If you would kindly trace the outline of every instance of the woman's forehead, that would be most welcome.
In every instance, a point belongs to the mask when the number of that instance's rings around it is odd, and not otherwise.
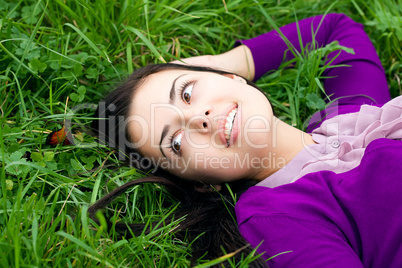
[[[131,103],[130,114],[134,114],[138,115],[143,114],[145,115],[150,113],[151,107],[155,104],[169,104],[170,91],[172,90],[173,82],[176,78],[184,73],[188,73],[188,71],[178,70],[166,70],[164,71],[149,75],[143,82],[136,92],[133,96]]]
[[[156,73],[152,74],[145,78],[133,96],[131,108],[131,113],[137,114],[142,112],[145,108],[153,103],[161,103],[169,101],[169,95],[174,79],[181,74],[189,71],[177,70],[166,70]]]

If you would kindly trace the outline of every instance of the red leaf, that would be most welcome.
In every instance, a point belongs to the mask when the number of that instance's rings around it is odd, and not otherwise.
[[[64,125],[61,130],[51,132],[47,137],[46,142],[47,146],[48,145],[56,146],[58,144],[67,145],[71,145],[73,140],[72,137],[71,133],[65,130],[65,129]]]

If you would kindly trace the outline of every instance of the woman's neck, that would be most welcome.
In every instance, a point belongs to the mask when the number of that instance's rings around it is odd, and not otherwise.
[[[275,117],[273,121],[274,126],[271,135],[271,146],[268,147],[266,153],[268,153],[272,159],[271,163],[273,163],[270,169],[264,168],[258,171],[258,175],[253,179],[260,181],[266,178],[279,170],[289,163],[297,154],[307,146],[315,143],[311,135],[293,127],[287,124],[280,120]]]

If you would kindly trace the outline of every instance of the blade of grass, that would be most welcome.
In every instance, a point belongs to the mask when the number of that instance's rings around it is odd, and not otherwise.
[[[153,44],[137,29],[131,26],[126,26],[125,29],[126,30],[131,32],[138,36],[144,43],[152,52],[157,59],[163,62],[167,62],[164,59]]]

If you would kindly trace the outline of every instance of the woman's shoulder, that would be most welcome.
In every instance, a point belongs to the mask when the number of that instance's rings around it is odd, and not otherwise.
[[[250,187],[241,197],[236,205],[236,209],[241,215],[241,222],[246,221],[249,217],[262,213],[266,215],[270,213],[284,213],[287,211],[299,216],[306,211],[313,212],[310,208],[302,211],[303,205],[321,207],[324,205],[329,205],[329,200],[339,202],[335,196],[346,190],[351,191],[351,195],[357,193],[351,187],[362,188],[366,188],[370,181],[374,185],[370,185],[374,187],[383,185],[385,181],[396,180],[401,184],[401,188],[396,190],[402,191],[402,171],[399,167],[402,160],[402,141],[383,138],[373,140],[368,144],[360,164],[355,168],[347,172],[337,174],[331,171],[320,171],[308,174],[294,182],[273,188],[258,186]],[[291,210],[294,207],[298,208]]]

